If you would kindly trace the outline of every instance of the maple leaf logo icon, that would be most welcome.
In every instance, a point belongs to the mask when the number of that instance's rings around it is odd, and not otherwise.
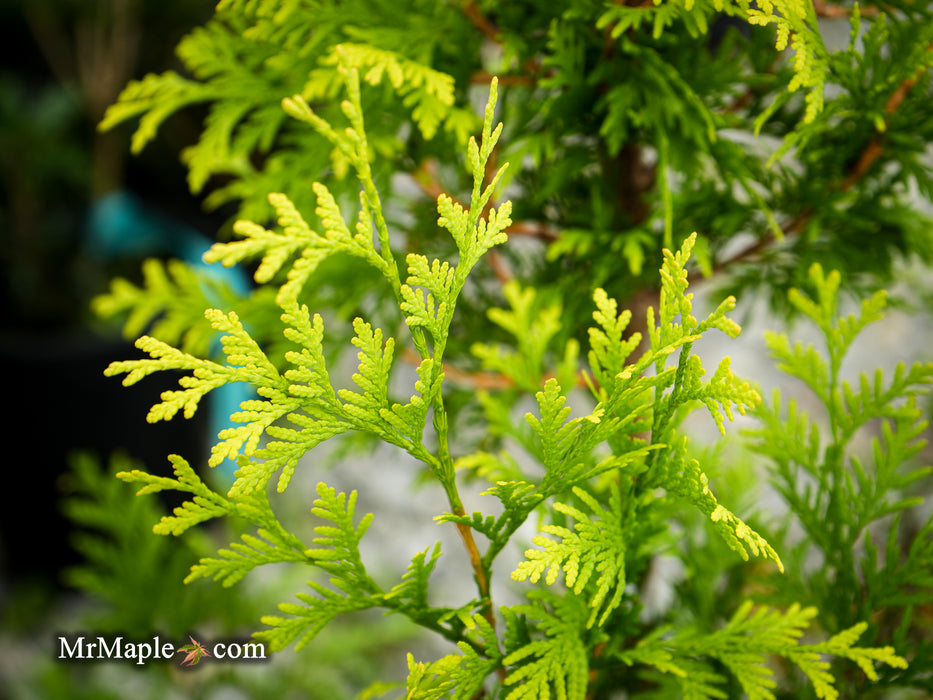
[[[188,652],[185,659],[181,662],[183,666],[193,666],[200,662],[202,658],[211,656],[202,644],[196,641],[193,637],[189,635],[189,639],[191,640],[191,644],[179,648],[176,653]]]

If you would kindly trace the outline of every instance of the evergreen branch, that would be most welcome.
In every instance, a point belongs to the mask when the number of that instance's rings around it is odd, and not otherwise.
[[[544,591],[532,591],[528,596],[532,603],[512,607],[510,613],[524,615],[526,619],[535,621],[537,629],[545,633],[545,637],[528,643],[509,653],[501,662],[507,667],[512,667],[503,683],[507,686],[513,686],[505,700],[519,700],[551,697],[551,691],[558,698],[582,699],[586,692],[588,673],[588,658],[580,633],[586,611],[574,597],[559,598]],[[553,612],[544,607],[547,603],[553,604]]]
[[[355,427],[355,423],[346,415],[331,383],[325,361],[323,347],[324,323],[319,315],[311,317],[307,307],[291,302],[284,305],[281,319],[285,326],[284,335],[301,349],[286,352],[285,360],[294,367],[285,371],[283,377],[287,387],[285,394],[279,393],[276,399],[286,411],[283,416],[296,428],[271,423],[265,427],[266,434],[273,439],[252,454],[265,461],[241,460],[236,482],[231,488],[230,495],[247,493],[263,488],[273,474],[281,469],[277,490],[284,491],[300,458],[314,447],[330,438],[343,433]]]
[[[481,565],[484,571],[491,570],[492,564],[497,555],[504,549],[513,534],[524,524],[531,512],[541,504],[544,498],[535,484],[525,481],[499,481],[496,485],[480,494],[496,496],[504,506],[503,512],[497,517],[476,512],[469,516],[465,513],[456,514],[446,513],[434,518],[439,522],[454,522],[460,527],[471,528],[482,534],[490,540],[490,544],[481,560]]]
[[[865,554],[860,563],[860,570],[864,578],[864,588],[870,597],[873,609],[883,611],[887,614],[896,614],[904,608],[903,617],[909,625],[912,606],[922,606],[928,602],[933,585],[933,517],[928,518],[924,525],[917,530],[907,551],[903,552],[899,539],[904,533],[905,528],[902,522],[902,512],[895,515],[890,528],[885,546],[881,548],[876,546],[871,532],[865,534]]]
[[[922,419],[922,412],[917,406],[912,396],[900,412],[890,421],[882,422],[882,439],[874,438],[872,444],[873,468],[870,475],[863,467],[859,459],[853,456],[850,461],[857,481],[846,480],[846,490],[853,496],[859,496],[852,501],[857,503],[857,530],[885,516],[919,505],[924,499],[917,497],[892,501],[912,484],[933,472],[933,467],[918,468],[906,473],[898,473],[901,467],[906,464],[926,446],[927,441],[921,437],[929,426],[928,422]]]
[[[835,680],[826,670],[827,663],[820,661],[820,655],[826,654],[848,659],[855,662],[870,681],[878,681],[877,664],[884,664],[897,669],[907,669],[907,661],[896,654],[894,649],[889,646],[878,648],[865,648],[853,646],[869,626],[863,622],[839,633],[824,642],[804,646],[800,651],[790,652],[787,657],[802,669],[813,684],[818,697],[834,700],[840,696],[831,683]]]
[[[235,515],[259,526],[256,535],[242,534],[240,542],[231,543],[230,548],[217,550],[218,557],[203,558],[192,568],[184,583],[200,578],[209,578],[221,582],[224,587],[230,587],[239,581],[254,568],[265,564],[287,562],[308,563],[307,549],[295,535],[284,528],[275,516],[265,492],[252,492],[235,503]]]
[[[185,148],[182,152],[182,161],[189,167],[188,180],[189,189],[193,193],[200,193],[215,173],[245,171],[248,167],[242,161],[242,155],[232,150],[235,141],[234,133],[240,126],[239,135],[241,139],[249,117],[255,106],[248,101],[242,100],[234,104],[217,101],[210,106],[199,141],[195,145]],[[284,117],[280,110],[273,111],[267,108],[263,110],[264,126],[274,133],[275,127],[270,126],[281,122]]]
[[[543,525],[540,531],[561,538],[561,543],[538,535],[532,540],[541,550],[530,549],[525,552],[525,559],[511,575],[513,580],[536,583],[546,570],[546,584],[552,585],[563,568],[567,586],[579,597],[593,576],[599,574],[590,604],[592,611],[586,626],[591,627],[597,620],[597,614],[601,612],[597,625],[602,626],[610,614],[621,602],[626,582],[625,565],[629,536],[627,524],[634,517],[630,507],[624,507],[619,489],[615,488],[610,491],[608,508],[603,507],[592,495],[575,485],[572,492],[588,506],[594,518],[575,508],[558,502],[553,509],[575,520],[573,531],[561,526]]]
[[[737,13],[732,3],[725,3],[720,0],[710,2],[701,0],[676,0],[662,4],[642,3],[636,6],[632,3],[607,5],[596,21],[596,27],[607,32],[608,36],[615,40],[630,31],[639,29],[643,24],[651,24],[652,38],[659,39],[667,28],[677,22],[682,22],[691,37],[708,34],[710,18],[718,12]]]
[[[643,462],[650,449],[635,441],[630,442],[628,450],[598,460],[593,458],[592,449],[612,436],[617,438],[633,430],[638,418],[637,414],[631,413],[623,419],[615,416],[606,416],[608,403],[597,405],[588,416],[566,420],[571,410],[563,405],[566,399],[555,379],[549,379],[545,384],[545,390],[536,394],[541,413],[540,419],[529,413],[524,417],[541,441],[541,461],[547,471],[538,488],[542,496],[547,497],[555,493],[568,491],[571,487],[611,470],[621,470],[635,463]],[[611,400],[618,401],[619,397],[615,394]]]
[[[289,383],[289,393],[304,399],[303,408],[308,411],[313,407],[325,415],[338,414],[340,405],[330,379],[325,360],[323,344],[324,332],[323,320],[319,314],[311,316],[307,306],[291,303],[284,305],[281,319],[285,327],[283,333],[286,338],[298,346],[300,350],[287,352],[284,359],[293,366],[285,372],[284,377]]]
[[[308,558],[301,553],[285,547],[278,533],[273,533],[264,529],[259,529],[256,536],[245,534],[241,536],[241,542],[230,543],[229,549],[220,549],[217,553],[219,558],[203,558],[191,571],[185,582],[189,582],[197,578],[209,578],[221,582],[224,587],[232,586],[239,581],[254,568],[266,564],[288,562],[306,563]]]
[[[187,419],[193,416],[202,397],[210,391],[230,381],[236,374],[235,370],[217,364],[207,360],[202,360],[177,350],[169,345],[149,336],[142,336],[135,343],[136,347],[149,354],[151,359],[112,362],[105,370],[105,376],[114,376],[120,374],[126,374],[122,382],[124,386],[131,386],[150,374],[166,370],[191,370],[193,374],[178,382],[184,391],[167,391],[162,394],[162,403],[153,406],[147,416],[147,421],[152,423],[170,419],[181,409]]]
[[[812,344],[805,347],[798,341],[792,348],[786,334],[766,332],[764,336],[772,356],[780,362],[777,368],[804,381],[825,405],[831,401],[826,388],[830,383],[830,366]]]
[[[196,524],[214,518],[235,513],[237,505],[209,488],[182,457],[170,454],[169,459],[173,466],[175,478],[158,477],[136,469],[129,472],[120,472],[115,475],[123,481],[145,484],[136,495],[156,493],[168,489],[194,494],[192,499],[175,508],[173,516],[163,516],[159,523],[154,526],[153,531],[157,534],[172,534],[177,536]]]
[[[735,406],[741,415],[745,415],[746,411],[754,409],[761,401],[760,395],[752,388],[749,382],[739,380],[731,371],[730,366],[732,360],[725,356],[707,385],[699,389],[695,397],[703,402],[714,419],[721,434],[725,436],[724,417],[731,421],[734,419],[731,406]]]
[[[131,148],[134,153],[139,153],[154,138],[159,127],[170,115],[186,106],[215,99],[216,95],[203,89],[198,83],[185,79],[173,71],[168,71],[160,75],[150,74],[141,80],[130,82],[122,91],[117,102],[108,107],[103,119],[98,126],[98,130],[105,131],[122,122],[142,114],[139,124],[132,137]]]
[[[686,437],[677,445],[669,447],[663,454],[671,465],[665,479],[659,484],[675,495],[685,498],[709,518],[714,527],[730,548],[747,561],[749,551],[754,555],[773,560],[780,571],[784,572],[784,566],[778,554],[766,540],[718,502],[709,487],[708,478],[702,470],[697,460],[686,457]]]
[[[356,495],[355,491],[348,496],[320,482],[316,489],[318,496],[314,503],[312,513],[334,524],[315,527],[316,538],[312,542],[324,548],[308,549],[305,554],[314,561],[316,565],[328,571],[360,592],[380,593],[379,587],[369,576],[361,559],[359,549],[359,543],[372,521],[372,514],[365,515],[357,526],[353,523]]]
[[[254,634],[253,637],[268,644],[272,651],[281,651],[294,642],[296,651],[300,651],[308,644],[338,616],[375,607],[377,602],[361,593],[348,583],[332,579],[332,583],[340,592],[332,590],[314,581],[308,581],[308,586],[314,590],[318,596],[298,592],[296,596],[304,605],[284,603],[279,605],[279,609],[291,617],[284,617],[268,615],[261,618],[261,622],[271,628]]]
[[[471,643],[463,641],[456,643],[463,655],[448,655],[430,664],[415,663],[412,654],[408,656],[409,675],[406,683],[408,698],[430,700],[444,698],[463,700],[478,697],[486,678],[499,667],[503,655],[499,650],[495,630],[486,619],[478,615],[460,615],[465,628],[474,638]]]
[[[317,213],[325,227],[323,235],[312,229],[285,195],[274,193],[268,196],[269,203],[275,208],[281,233],[270,231],[249,221],[237,221],[233,231],[244,239],[227,243],[216,243],[203,255],[206,262],[220,262],[226,267],[261,256],[261,261],[254,275],[256,281],[261,284],[271,282],[290,258],[295,258],[287,274],[288,282],[279,290],[278,299],[281,306],[295,301],[308,278],[327,257],[339,253],[345,253],[362,259],[391,279],[391,273],[384,260],[373,248],[371,235],[361,219],[356,235],[351,235],[331,192],[321,183],[313,183],[312,188],[317,198]]]
[[[271,281],[287,260],[297,252],[323,244],[322,237],[310,228],[285,195],[277,193],[268,195],[268,201],[276,210],[278,221],[283,230],[281,234],[269,231],[251,222],[239,221],[235,223],[233,229],[244,240],[227,243],[214,243],[204,256],[205,261],[210,263],[221,262],[226,268],[261,255],[262,259],[253,277],[260,285]]]
[[[502,130],[501,123],[494,130],[492,125],[497,97],[497,83],[493,79],[485,111],[480,145],[471,137],[468,144],[468,159],[473,175],[473,190],[468,213],[443,196],[438,198],[439,225],[448,229],[456,242],[460,253],[460,259],[449,288],[446,313],[452,317],[453,307],[470,271],[489,248],[506,240],[504,229],[510,225],[511,204],[507,202],[497,211],[491,208],[486,219],[480,218],[505,168],[500,169],[486,188],[482,189],[486,174],[486,165]],[[438,440],[438,456],[429,463],[446,492],[453,516],[465,516],[465,510],[457,488],[456,479],[448,442],[448,419],[441,392],[436,390],[433,397],[433,424]],[[491,626],[495,625],[490,596],[489,575],[475,542],[472,530],[468,525],[456,521],[456,526],[469,556],[477,587],[483,602],[483,612]],[[432,364],[429,368],[435,377],[440,369],[447,338],[434,336],[435,345],[431,354]],[[428,349],[421,334],[412,333],[423,359],[429,359]],[[424,385],[433,389],[434,380],[429,380]],[[433,281],[446,283],[446,277]],[[438,267],[438,275],[445,274]],[[405,300],[400,298],[400,306]]]
[[[785,611],[764,607],[754,608],[751,602],[745,600],[723,629],[710,634],[684,633],[665,640],[658,634],[648,637],[631,651],[614,652],[614,657],[628,664],[646,663],[667,674],[672,674],[680,680],[688,678],[689,669],[703,657],[718,661],[735,677],[750,700],[775,700],[774,690],[777,685],[772,670],[765,664],[769,655],[780,656],[795,664],[809,680],[820,699],[836,700],[840,695],[835,687],[836,680],[828,671],[829,664],[820,658],[825,654],[853,660],[871,680],[877,677],[874,663],[882,663],[895,668],[906,668],[906,662],[889,647],[867,648],[854,646],[866,627],[861,624],[837,634],[825,642],[805,644],[799,641],[817,613],[816,609],[793,605]],[[708,670],[705,674],[705,687],[696,687],[691,690],[699,698],[726,698],[716,686],[724,680]]]
[[[797,416],[795,404],[789,403],[787,420],[778,420],[777,405],[761,413],[769,428],[753,434],[766,439],[761,449],[777,461],[782,493],[811,528],[815,528],[817,514],[842,498],[842,490],[857,504],[850,519],[855,533],[883,514],[910,506],[910,501],[892,504],[886,494],[924,476],[925,469],[901,476],[894,473],[925,444],[917,440],[925,426],[915,406],[915,397],[933,381],[933,365],[917,363],[908,370],[901,363],[887,387],[881,370],[875,373],[873,383],[864,372],[860,377],[858,391],[837,377],[843,359],[860,332],[883,316],[885,296],[881,291],[863,302],[861,314],[839,317],[835,306],[840,278],[836,271],[826,276],[818,265],[813,265],[809,273],[817,291],[816,302],[795,289],[791,294],[793,304],[819,326],[826,340],[829,362],[825,360],[810,346],[804,351],[798,343],[792,352],[786,334],[770,334],[767,339],[773,355],[782,361],[781,369],[803,380],[820,399],[830,420],[831,440],[821,456],[816,428],[809,428],[806,415]],[[874,419],[882,419],[882,441],[873,440],[874,472],[870,476],[857,456],[850,457],[851,471],[843,471],[843,455],[855,433],[863,426]],[[795,472],[801,466],[818,479],[822,489],[817,494],[798,496]],[[808,429],[812,432],[808,439],[803,436]],[[805,443],[810,445],[809,449],[799,449]]]
[[[336,590],[330,589],[314,581],[307,583],[319,596],[302,593],[295,594],[305,605],[281,603],[279,609],[292,617],[264,616],[261,621],[273,629],[257,633],[256,637],[266,641],[273,650],[280,650],[297,640],[296,649],[303,648],[334,619],[342,614],[377,607],[384,598],[383,592],[367,573],[359,552],[359,543],[372,521],[372,514],[365,515],[358,524],[354,524],[356,492],[350,494],[340,493],[323,483],[319,483],[312,513],[333,524],[316,526],[313,544],[319,546],[303,551],[304,556],[318,567],[332,574],[330,582]]]
[[[100,630],[151,629],[155,625],[185,625],[197,615],[204,615],[204,606],[214,610],[230,603],[229,596],[217,596],[217,591],[209,589],[194,592],[182,589],[180,583],[190,565],[191,558],[199,555],[211,544],[203,532],[192,532],[171,541],[153,535],[153,524],[166,512],[158,499],[136,497],[123,481],[113,478],[117,471],[123,480],[132,481],[142,472],[131,473],[135,463],[124,454],[114,453],[106,468],[91,454],[81,451],[69,456],[70,470],[62,475],[67,495],[62,505],[69,524],[68,541],[81,558],[61,571],[63,582],[82,593],[95,603],[93,611],[81,616],[85,624],[92,624]]]
[[[427,596],[428,580],[441,554],[440,543],[436,543],[428,559],[428,549],[418,553],[413,557],[409,566],[400,583],[391,589],[385,596],[386,602],[399,601],[400,605],[396,609],[403,610],[417,615],[428,608]]]
[[[891,119],[895,115],[910,92],[920,80],[926,70],[930,70],[928,65],[917,69],[913,75],[903,79],[896,89],[889,97],[884,108],[884,120],[873,137],[862,150],[858,159],[852,167],[848,176],[839,186],[842,192],[848,191],[864,178],[874,164],[883,155],[883,138]],[[927,46],[926,51],[933,53],[933,42]],[[865,9],[860,12],[865,15]],[[875,8],[865,8],[870,10]]]
[[[588,333],[591,350],[589,352],[589,364],[599,385],[605,386],[611,384],[611,378],[623,372],[628,358],[641,342],[641,334],[633,332],[627,340],[623,341],[622,334],[628,326],[632,315],[630,311],[617,312],[617,301],[611,298],[599,287],[594,293],[594,301],[598,309],[593,312],[593,317],[600,328],[589,328]]]
[[[476,118],[473,112],[454,106],[454,77],[405,58],[397,53],[366,45],[343,42],[334,48],[321,62],[325,65],[339,65],[342,69],[360,70],[362,79],[371,85],[378,85],[385,75],[405,106],[412,108],[412,118],[425,139],[432,139],[441,125],[453,132],[459,143],[463,141],[476,122]]]
[[[246,454],[253,452],[263,431],[273,422],[298,405],[287,398],[285,382],[257,344],[244,329],[235,313],[224,314],[218,310],[210,309],[205,314],[214,329],[226,333],[222,338],[223,349],[229,365],[222,365],[187,354],[151,337],[144,336],[137,341],[137,347],[149,353],[151,359],[112,362],[105,371],[106,377],[126,373],[123,384],[128,387],[155,371],[176,370],[188,370],[192,373],[178,379],[181,390],[162,392],[160,403],[154,405],[147,416],[149,422],[171,419],[180,409],[188,419],[195,413],[202,397],[212,390],[230,382],[245,382],[253,384],[266,401],[246,401],[241,405],[242,411],[232,416],[235,421],[249,423],[245,427],[226,429],[220,433],[221,442],[212,449],[210,464],[215,466],[228,456],[233,456],[245,445]]]
[[[507,201],[497,210],[493,208],[487,209],[490,199],[509,164],[498,169],[490,181],[486,185],[486,167],[502,132],[502,123],[493,128],[495,109],[498,97],[498,83],[494,78],[491,83],[480,142],[471,137],[468,143],[468,164],[473,174],[473,187],[469,210],[465,209],[445,194],[440,195],[437,200],[439,217],[438,224],[449,231],[457,244],[461,258],[458,268],[458,287],[462,286],[466,276],[483,254],[494,246],[505,242],[507,238],[506,230],[511,224],[511,203]]]
[[[374,222],[379,246],[379,252],[386,265],[384,274],[390,282],[397,301],[401,301],[400,288],[401,284],[396,261],[392,252],[389,231],[384,215],[380,197],[374,181],[370,162],[372,157],[365,129],[358,70],[349,64],[350,56],[338,45],[335,49],[349,99],[343,101],[340,106],[352,126],[346,130],[344,137],[337,136],[336,145],[346,152],[356,171],[362,190],[360,194],[361,208],[361,221],[370,221]],[[316,126],[322,134],[332,140],[329,125]],[[361,229],[360,234],[365,235],[370,234],[371,226],[365,232]],[[420,338],[415,338],[417,344]]]
[[[483,620],[484,627],[492,629],[489,622],[480,615],[473,615],[479,601],[473,600],[457,609],[432,607],[428,601],[429,579],[441,554],[440,543],[436,543],[429,557],[427,549],[414,555],[401,581],[379,599],[380,606],[387,608],[390,612],[403,614],[413,622],[423,628],[434,632],[463,648],[470,648],[472,652],[482,649],[491,638],[494,648],[496,641],[494,632],[486,641],[477,641],[466,634],[465,630],[476,630],[475,617]]]
[[[918,69],[911,67],[912,74],[904,78],[895,90],[890,94],[883,110],[884,116],[883,120],[877,124],[875,134],[863,147],[844,178],[833,187],[836,191],[843,193],[851,191],[868,176],[874,166],[884,154],[884,137],[888,130],[887,127],[925,71],[929,71],[929,66],[925,65]],[[743,262],[751,262],[776,242],[796,238],[806,231],[809,223],[818,212],[813,206],[806,206],[781,227],[780,235],[769,233],[724,259],[719,260],[713,267],[712,274],[719,275]],[[756,130],[760,128],[767,114],[763,114],[757,121]],[[876,8],[865,8],[860,10],[861,15],[866,16],[866,11],[873,12]],[[772,163],[786,149],[782,149],[771,158]],[[926,47],[926,52],[933,52],[933,43]],[[780,106],[776,100],[774,109]]]
[[[217,466],[225,459],[236,459],[241,452],[245,456],[258,455],[260,440],[274,424],[300,406],[301,400],[287,396],[284,387],[269,388],[261,387],[256,390],[263,400],[249,400],[241,402],[239,412],[231,414],[230,419],[236,423],[241,423],[245,425],[223,429],[218,435],[220,441],[212,447],[209,466]]]
[[[699,358],[690,354],[693,343],[706,331],[715,328],[732,337],[737,337],[741,328],[725,315],[734,308],[735,299],[729,296],[701,322],[692,315],[692,293],[687,293],[689,282],[686,265],[697,239],[695,233],[686,239],[677,253],[664,249],[665,260],[661,270],[662,286],[656,323],[653,307],[648,307],[647,320],[648,332],[656,375],[652,430],[655,440],[661,441],[678,410],[689,401],[700,400],[708,408],[720,431],[724,433],[723,417],[733,418],[731,407],[735,406],[741,414],[760,403],[760,397],[747,382],[742,382],[731,373],[729,358],[724,358],[710,382],[702,384],[703,371]],[[665,374],[666,357],[681,348],[677,369],[672,375]],[[645,359],[635,365],[636,370]],[[668,387],[672,388],[668,394],[664,390]]]
[[[118,278],[111,281],[109,293],[99,295],[92,300],[92,307],[96,314],[106,318],[126,313],[127,317],[123,325],[123,335],[128,338],[137,338],[148,329],[148,334],[193,355],[206,356],[215,335],[204,315],[204,309],[213,306],[230,306],[239,300],[233,291],[215,276],[198,271],[178,260],[161,261],[155,258],[144,261],[142,267],[143,281],[139,287],[126,279]]]
[[[407,654],[408,667],[408,675],[405,685],[407,700],[437,700],[450,697],[471,698],[473,693],[467,694],[460,692],[457,681],[453,677],[454,672],[458,669],[464,657],[453,655],[448,655],[431,663],[416,662],[412,653]],[[477,687],[481,684],[483,679],[479,679],[479,683],[473,682]],[[451,696],[451,691],[458,691],[456,695]]]
[[[524,288],[516,281],[509,281],[501,287],[510,309],[491,308],[487,313],[488,318],[512,336],[517,347],[515,351],[496,345],[481,343],[473,343],[470,349],[472,354],[480,359],[483,369],[495,371],[526,391],[534,392],[539,388],[547,373],[549,349],[553,340],[560,333],[562,309],[558,303],[542,307],[533,288]],[[569,382],[575,380],[578,346],[575,340],[569,340],[566,344],[563,357],[555,371],[562,381]]]
[[[404,300],[401,309],[406,315],[406,323],[410,326],[422,326],[431,334],[436,345],[444,342],[444,337],[449,326],[452,309],[446,300],[451,298],[452,286],[454,282],[455,268],[451,268],[446,262],[442,263],[436,259],[429,264],[427,258],[420,255],[411,254],[407,257],[409,276],[400,291]],[[424,287],[426,294],[420,290],[416,291],[414,287]]]
[[[382,408],[388,408],[387,381],[393,360],[394,346],[394,338],[388,338],[383,348],[383,335],[380,329],[373,330],[369,324],[358,318],[353,323],[356,334],[351,342],[358,348],[359,370],[353,376],[353,380],[363,393],[340,390],[337,395],[344,401],[345,410],[361,422],[370,422],[375,429],[380,419],[379,413]]]
[[[362,394],[343,390],[337,394],[343,402],[341,413],[356,426],[404,447],[431,466],[444,487],[454,515],[464,515],[463,506],[457,490],[447,444],[447,420],[439,387],[443,376],[440,371],[448,325],[456,299],[470,270],[485,250],[505,239],[504,229],[510,224],[508,204],[490,212],[487,219],[480,221],[478,214],[487,202],[502,171],[483,192],[479,188],[485,177],[485,166],[502,126],[492,132],[491,125],[496,94],[494,82],[487,107],[481,148],[471,138],[469,155],[474,177],[474,196],[469,215],[460,208],[459,213],[440,197],[438,204],[442,226],[450,222],[443,215],[446,211],[456,222],[449,225],[461,251],[460,264],[450,278],[438,262],[435,276],[416,258],[410,260],[412,284],[424,282],[429,289],[442,295],[443,311],[439,318],[433,300],[419,299],[409,285],[401,285],[390,245],[389,234],[369,163],[371,156],[364,129],[358,70],[354,65],[353,48],[337,47],[334,54],[340,64],[349,98],[341,106],[352,127],[340,134],[311,110],[304,98],[297,96],[282,102],[286,111],[294,117],[309,123],[345,155],[354,166],[363,189],[361,196],[360,235],[368,235],[367,221],[375,226],[386,276],[401,307],[413,315],[412,337],[422,358],[419,380],[421,397],[412,397],[411,408],[389,406],[385,390],[395,342],[389,339],[383,352],[380,331],[373,332],[362,320],[355,323],[356,337],[353,342],[360,348],[360,371],[354,378]],[[421,445],[421,435],[412,420],[427,413],[426,395],[434,409],[434,425],[439,441],[439,457],[430,456]],[[457,523],[457,527],[467,548],[482,597],[488,598],[488,582],[470,528]],[[431,353],[423,334],[425,325],[436,342]],[[340,214],[332,207],[324,215],[336,220]]]
[[[529,413],[525,419],[541,440],[542,462],[547,470],[557,468],[564,460],[564,456],[579,431],[581,419],[566,420],[571,411],[570,407],[564,405],[566,398],[561,392],[561,388],[555,379],[550,379],[545,384],[544,390],[535,394],[542,414],[540,419]]]
[[[383,421],[395,429],[411,454],[429,462],[423,447],[423,434],[429,409],[440,393],[445,376],[443,372],[435,372],[434,360],[425,360],[417,367],[418,379],[415,385],[416,392],[405,406],[394,402],[390,409],[383,408],[379,411]]]
[[[794,75],[787,89],[790,94],[801,88],[809,89],[805,99],[807,107],[804,117],[804,123],[812,122],[823,108],[823,93],[828,71],[828,53],[820,34],[817,20],[811,2],[780,1],[762,0],[755,8],[747,7],[747,19],[750,24],[765,26],[773,23],[776,29],[775,47],[779,51],[784,51],[790,45],[795,52],[793,61]]]
[[[378,266],[392,287],[396,299],[401,303],[401,285],[396,262],[392,252],[388,227],[384,216],[380,197],[373,178],[370,162],[372,156],[365,132],[358,70],[347,63],[349,56],[338,45],[334,52],[340,64],[340,73],[349,98],[340,104],[344,114],[351,124],[341,135],[325,120],[313,111],[303,96],[297,95],[283,100],[283,108],[291,117],[310,124],[321,135],[331,142],[355,169],[361,186],[360,197],[361,205],[356,242],[363,245],[371,239],[371,232],[374,224],[379,244],[378,256],[382,258]],[[322,201],[319,190],[319,206],[325,219],[342,222],[342,216],[332,201]],[[343,223],[334,231],[347,232],[346,227]],[[416,345],[422,345],[420,336],[414,335]],[[311,273],[302,271],[302,279]]]

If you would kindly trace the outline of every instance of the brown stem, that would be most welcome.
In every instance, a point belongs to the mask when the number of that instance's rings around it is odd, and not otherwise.
[[[464,14],[470,19],[471,23],[485,35],[490,40],[499,43],[499,37],[500,33],[497,27],[486,17],[482,13],[475,0],[468,0],[463,7]]]
[[[535,238],[550,243],[557,241],[560,237],[559,231],[547,224],[535,221],[520,221],[514,223],[506,229],[506,233],[510,236],[517,236]]]
[[[517,74],[496,75],[498,81],[501,86],[533,86],[536,82],[535,78],[531,75]],[[477,84],[488,85],[494,75],[485,70],[481,70],[473,73],[470,78],[471,84]]]
[[[489,624],[492,630],[495,630],[497,625],[492,603],[490,583],[485,570],[480,553],[475,541],[472,528],[468,525],[461,523],[456,523],[457,529],[466,548],[482,603],[481,614]],[[466,511],[459,502],[452,508],[454,515],[460,517],[466,516]],[[500,665],[497,669],[497,674],[504,683],[506,676],[506,669]]]
[[[599,677],[599,671],[591,668],[588,675],[588,686],[590,689],[586,696],[586,700],[593,700],[594,697],[592,689],[593,686]],[[594,661],[600,658],[606,647],[607,643],[605,642],[600,642],[594,647],[591,659]]]
[[[494,619],[491,614],[490,599],[490,586],[482,563],[482,559],[475,541],[471,527],[458,522],[456,526],[468,552],[470,561],[481,597],[485,601],[483,614],[491,624],[495,625]],[[466,515],[465,510],[461,507],[453,514],[462,517]]]
[[[815,12],[817,16],[831,19],[847,18],[851,16],[854,11],[850,8],[837,6],[828,4],[825,0],[815,0],[813,4]],[[880,13],[877,7],[860,7],[859,12],[861,17],[875,17]]]
[[[489,250],[485,256],[486,261],[492,270],[496,278],[500,285],[504,285],[511,281],[514,277],[511,271],[502,256],[495,250]]]
[[[478,390],[501,390],[514,387],[514,381],[502,374],[490,372],[472,372],[461,370],[444,361],[443,370],[446,380],[458,385]],[[405,362],[417,367],[422,361],[421,356],[410,348],[405,348],[402,353],[402,357]]]
[[[871,167],[883,153],[882,145],[885,130],[877,132],[862,152],[860,157],[851,170],[849,175],[841,185],[840,190],[844,192],[848,190],[863,178]],[[890,123],[890,118],[897,112],[909,93],[918,82],[925,69],[918,69],[912,77],[905,79],[891,95],[888,100],[885,107],[885,127]],[[928,52],[933,50],[933,42],[927,48]]]
[[[857,160],[850,170],[848,175],[838,186],[838,192],[847,192],[864,178],[875,163],[883,154],[883,136],[887,128],[879,132],[866,144]],[[884,108],[886,127],[890,122],[890,118],[897,112],[912,89],[917,84],[926,68],[921,68],[911,77],[904,80],[890,96]],[[774,234],[769,234],[724,261],[720,261],[714,268],[714,274],[720,273],[734,263],[751,259],[775,242]],[[782,230],[785,238],[790,238],[800,234],[815,213],[812,208],[806,208],[799,213],[784,226]],[[933,50],[933,42],[927,47],[927,51]]]

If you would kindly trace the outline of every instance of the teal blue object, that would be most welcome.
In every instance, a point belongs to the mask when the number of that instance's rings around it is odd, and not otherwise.
[[[198,233],[179,226],[147,209],[139,198],[123,190],[104,195],[93,204],[88,219],[84,246],[87,253],[95,257],[106,259],[130,256],[144,256],[170,252],[174,246],[175,239]]]
[[[102,197],[95,202],[89,213],[83,247],[87,255],[105,260],[129,257],[170,256],[186,262],[221,282],[241,297],[248,295],[250,288],[249,280],[241,269],[206,264],[202,256],[212,243],[210,239],[186,224],[160,214],[145,205],[139,197],[125,190],[118,190]],[[256,397],[249,385],[237,383],[225,385],[211,392],[209,406],[209,427],[212,439],[222,430],[232,425],[228,416],[238,411],[241,402]],[[228,459],[221,468],[232,482],[236,466]]]

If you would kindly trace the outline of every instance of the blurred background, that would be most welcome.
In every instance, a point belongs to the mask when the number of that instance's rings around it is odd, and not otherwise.
[[[63,0],[28,2],[4,1],[0,7],[3,58],[0,81],[0,221],[2,260],[0,281],[0,350],[13,406],[5,427],[10,448],[6,488],[25,497],[11,499],[14,508],[4,508],[0,544],[4,603],[21,598],[25,587],[38,600],[57,580],[59,566],[73,561],[56,501],[58,478],[70,452],[83,448],[106,458],[118,447],[145,461],[160,452],[160,440],[196,445],[203,442],[203,420],[151,427],[144,424],[145,406],[159,387],[129,393],[102,375],[111,359],[133,352],[116,327],[103,325],[91,315],[90,298],[105,291],[114,274],[138,279],[141,260],[148,256],[178,256],[176,241],[197,234],[211,237],[223,220],[223,213],[207,217],[185,187],[185,174],[177,156],[180,146],[199,128],[196,115],[180,117],[166,132],[162,148],[149,149],[139,157],[130,156],[126,129],[101,133],[95,128],[105,110],[132,77],[173,64],[172,49],[184,32],[211,15],[213,2],[111,0],[96,2]],[[17,507],[29,508],[30,537],[21,532],[24,514]]]
[[[214,3],[207,0],[1,0],[0,15],[0,354],[10,405],[4,420],[5,501],[0,517],[0,697],[124,697],[135,682],[140,697],[164,697],[191,691],[190,680],[165,687],[166,669],[120,676],[120,668],[55,665],[54,634],[79,629],[129,634],[142,639],[154,629],[181,639],[203,612],[200,594],[183,592],[181,580],[190,564],[176,559],[151,532],[160,505],[137,500],[111,472],[137,465],[165,466],[166,446],[195,460],[205,453],[207,417],[152,426],[145,422],[146,411],[171,380],[159,380],[134,392],[103,376],[103,369],[114,359],[135,356],[132,344],[122,338],[119,325],[108,325],[91,315],[90,302],[117,275],[138,281],[142,259],[180,257],[204,247],[227,218],[224,210],[207,215],[188,191],[178,152],[196,137],[201,119],[196,110],[178,116],[160,138],[161,146],[131,157],[127,128],[100,133],[95,126],[129,79],[175,66],[173,49],[183,34],[212,15]],[[117,542],[75,535],[113,529],[99,505],[107,499],[124,526],[125,538]],[[137,582],[123,591],[107,590],[107,576]],[[99,613],[112,603],[126,612],[110,619]],[[138,572],[114,571],[144,561]]]

